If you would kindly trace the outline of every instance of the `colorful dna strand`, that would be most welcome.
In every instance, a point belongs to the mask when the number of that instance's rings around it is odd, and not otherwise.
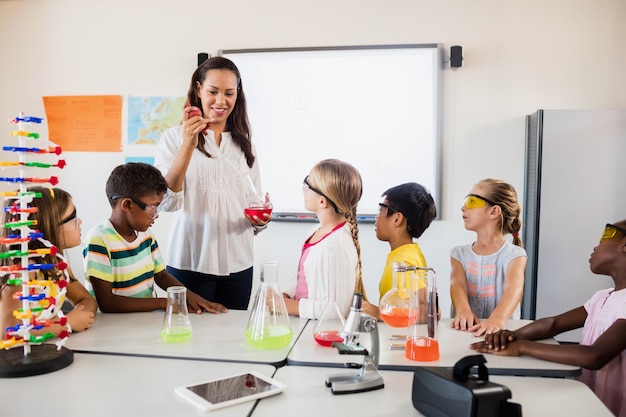
[[[2,151],[19,153],[19,161],[0,162],[0,169],[18,169],[18,175],[0,177],[0,182],[19,183],[20,191],[0,192],[0,198],[14,200],[11,204],[5,205],[4,212],[9,214],[10,220],[3,224],[4,229],[11,229],[12,233],[0,238],[0,243],[6,250],[0,252],[0,277],[5,277],[8,285],[21,286],[21,291],[13,292],[13,298],[22,305],[12,313],[21,323],[3,329],[4,337],[0,342],[0,348],[8,349],[20,346],[25,346],[25,355],[30,344],[39,344],[58,337],[57,348],[61,348],[69,336],[69,325],[61,307],[64,303],[68,282],[67,265],[56,247],[44,239],[43,234],[35,228],[37,221],[28,218],[32,213],[36,213],[38,209],[28,205],[36,198],[42,198],[40,193],[27,191],[27,184],[48,183],[53,186],[58,183],[58,176],[43,177],[25,176],[24,170],[55,168],[61,169],[65,167],[65,160],[59,160],[55,163],[24,160],[30,157],[44,154],[61,155],[61,147],[54,144],[42,147],[31,147],[29,142],[40,138],[39,134],[25,129],[25,124],[41,124],[43,119],[32,116],[19,115],[9,121],[18,125],[18,129],[10,131],[10,136],[15,137],[19,142],[18,146],[3,146]],[[35,263],[33,258],[39,258],[46,255],[53,255],[61,260],[56,263]],[[40,279],[45,271],[58,271],[64,275],[57,279]],[[29,249],[29,243],[36,240],[42,242],[45,248]],[[46,330],[56,323],[63,329],[56,333]]]

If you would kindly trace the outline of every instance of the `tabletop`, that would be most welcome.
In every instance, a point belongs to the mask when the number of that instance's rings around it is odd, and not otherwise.
[[[191,360],[150,358],[112,355],[99,355],[74,353],[74,362],[67,367],[54,372],[33,377],[0,379],[0,397],[2,401],[2,415],[21,415],[25,413],[69,417],[109,417],[113,416],[196,417],[202,413],[192,405],[176,396],[174,390],[178,386],[191,385],[243,372],[256,371],[271,377],[275,370],[273,366],[267,365],[217,362],[202,362]],[[255,404],[254,400],[214,411],[210,415],[217,417],[239,417],[248,415]]]
[[[412,406],[412,390],[413,372],[401,371],[379,371],[384,381],[384,388],[363,393],[333,395],[325,383],[326,375],[337,373],[336,369],[313,367],[287,366],[278,369],[273,378],[288,385],[285,392],[275,397],[261,399],[252,413],[252,417],[271,417],[296,414],[300,417],[355,415],[360,417],[409,416],[423,416]],[[608,417],[612,414],[587,386],[578,381],[564,378],[547,378],[504,376],[490,376],[490,381],[507,386],[512,391],[512,397],[509,401],[521,404],[523,417],[542,417],[554,415],[574,417],[581,416]]]
[[[451,319],[442,319],[438,325],[438,340],[440,351],[440,359],[432,362],[420,362],[406,359],[404,349],[396,350],[390,350],[390,344],[402,344],[405,340],[394,340],[393,336],[405,337],[409,328],[394,328],[387,325],[383,322],[378,322],[379,341],[380,345],[379,360],[379,369],[386,370],[411,370],[418,366],[431,366],[452,367],[460,358],[478,353],[470,348],[470,344],[483,339],[475,337],[473,333],[450,328]],[[525,356],[519,357],[509,357],[485,354],[490,374],[501,375],[541,376],[556,377],[570,377],[580,375],[581,371],[580,367],[555,363]],[[318,345],[313,338],[314,322],[310,322],[304,329],[298,340],[289,353],[287,360],[290,365],[343,367],[346,362],[360,362],[358,356],[340,355],[336,349]],[[371,347],[371,333],[360,333],[358,342],[367,348]],[[516,329],[529,322],[528,320],[512,320],[507,323],[507,328]],[[551,339],[542,341],[548,343],[558,343]]]
[[[192,330],[192,339],[181,343],[166,343],[160,338],[164,315],[163,311],[140,313],[98,313],[92,327],[84,331],[72,334],[64,346],[75,352],[90,353],[103,353],[155,357],[178,358],[232,362],[258,363],[279,366],[285,365],[287,355],[308,321],[297,317],[289,317],[294,337],[288,346],[278,349],[259,349],[248,345],[245,339],[245,332],[250,312],[241,310],[230,310],[225,314],[189,314]]]

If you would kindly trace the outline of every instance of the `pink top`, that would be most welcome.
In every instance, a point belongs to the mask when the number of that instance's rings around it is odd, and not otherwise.
[[[308,243],[309,239],[303,244],[301,255],[298,266],[297,281],[294,299],[297,300],[304,299],[308,299],[308,289],[306,277],[304,270],[304,264],[310,252],[312,247],[323,241],[324,239],[343,226],[346,222],[342,222],[342,223],[333,228],[330,232],[325,235],[318,241],[314,243]]]
[[[626,377],[626,350],[621,353],[603,367],[596,371],[584,369],[579,379],[590,387],[611,411],[615,416],[626,417],[626,392],[623,381]],[[583,328],[580,344],[590,346],[617,320],[626,319],[626,289],[615,291],[611,289],[597,291],[584,305],[588,315]]]

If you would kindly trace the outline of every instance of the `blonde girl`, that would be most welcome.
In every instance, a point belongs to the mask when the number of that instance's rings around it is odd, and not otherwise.
[[[303,193],[305,209],[315,213],[319,221],[307,234],[302,248],[295,285],[286,291],[285,300],[289,314],[312,319],[318,319],[322,312],[328,294],[325,263],[326,255],[333,247],[338,254],[336,258],[338,272],[336,276],[331,278],[335,287],[335,300],[343,315],[347,315],[354,292],[360,292],[365,296],[362,278],[360,248],[356,218],[357,205],[362,195],[362,180],[359,172],[355,167],[343,161],[335,159],[328,159],[318,162],[303,180]]]
[[[451,278],[452,318],[451,327],[474,332],[477,337],[503,329],[507,320],[520,318],[520,304],[523,292],[524,274],[527,258],[519,234],[521,226],[520,215],[520,208],[514,187],[504,181],[489,178],[482,180],[475,184],[466,197],[461,210],[466,230],[476,231],[476,239],[472,244],[454,247],[451,251]],[[512,235],[512,243],[505,238],[508,234]]]

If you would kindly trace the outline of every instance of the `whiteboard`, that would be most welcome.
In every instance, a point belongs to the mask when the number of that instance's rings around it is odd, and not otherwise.
[[[441,149],[441,47],[437,44],[400,45],[228,50],[221,50],[218,54],[232,60],[239,68],[246,97],[252,133],[252,141],[256,148],[264,191],[270,193],[276,219],[301,219],[313,215],[304,210],[301,182],[318,161],[328,158],[337,158],[353,164],[360,171],[363,181],[363,195],[356,210],[360,220],[372,220],[377,212],[382,193],[390,187],[406,182],[417,182],[425,186],[433,195],[439,211]]]

